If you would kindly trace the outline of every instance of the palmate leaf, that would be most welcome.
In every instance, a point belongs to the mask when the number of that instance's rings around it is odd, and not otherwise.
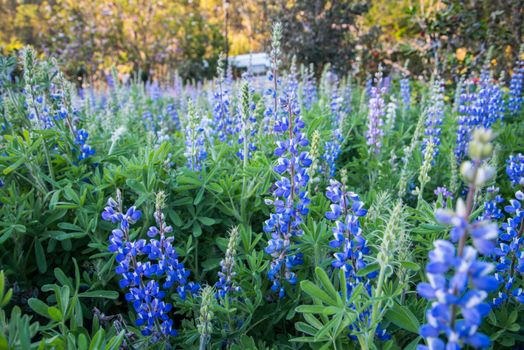
[[[402,306],[397,303],[393,303],[393,304],[388,310],[384,317],[394,324],[401,328],[414,333],[418,334],[420,326],[420,324],[416,317],[407,306]]]
[[[301,281],[300,286],[301,284],[301,289],[307,294],[313,298],[319,299],[327,304],[332,306],[336,306],[337,305],[337,301],[328,295],[327,293],[310,281],[304,280],[306,281]]]
[[[326,342],[322,347],[329,348],[344,332],[350,324],[354,323],[357,317],[355,310],[351,309],[348,304],[344,303],[343,301],[347,295],[347,289],[345,275],[341,270],[340,275],[340,280],[343,298],[336,289],[328,275],[322,268],[316,267],[315,274],[319,283],[317,285],[309,281],[302,281],[301,286],[303,291],[314,299],[319,304],[313,305],[301,305],[296,308],[296,312],[302,313],[307,324],[301,322],[296,324],[296,329],[313,337],[301,337],[293,339],[293,341],[302,342]],[[357,294],[359,293],[358,288],[356,288]],[[318,314],[319,318],[313,316]]]
[[[340,296],[336,290],[327,274],[322,268],[318,267],[315,270],[316,275],[325,291],[329,294],[330,297],[336,300],[337,304],[338,305],[342,306],[342,300]]]

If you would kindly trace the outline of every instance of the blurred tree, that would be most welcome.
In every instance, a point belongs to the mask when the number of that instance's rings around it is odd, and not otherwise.
[[[326,62],[331,62],[336,70],[345,71],[352,65],[360,70],[360,76],[365,77],[367,72],[376,70],[380,63],[397,70],[403,70],[405,63],[409,61],[409,71],[428,76],[436,71],[448,77],[456,73],[465,74],[473,67],[490,59],[492,66],[500,70],[510,68],[516,59],[523,34],[524,13],[522,0],[395,0],[157,0],[0,0],[0,52],[5,54],[18,49],[24,44],[31,44],[40,52],[58,57],[67,73],[81,83],[87,79],[102,79],[112,65],[123,75],[140,74],[142,79],[167,78],[170,72],[177,68],[185,79],[200,79],[213,76],[218,52],[228,50],[231,55],[253,52],[268,51],[271,26],[276,19],[283,23],[283,52],[290,56],[296,55],[299,63],[314,63],[319,71]],[[227,35],[225,28],[227,6]]]
[[[328,0],[302,0],[296,1],[280,2],[280,8],[276,5],[277,15],[283,26],[283,51],[289,55],[295,55],[299,63],[307,63],[314,62],[319,69],[326,63],[331,63],[334,68],[340,70],[346,70],[354,56],[354,46],[357,39],[351,36],[350,27],[354,25],[356,17],[364,13],[369,9],[366,2],[347,0],[332,1]]]
[[[503,70],[510,68],[516,59],[522,39],[524,24],[523,18],[524,12],[522,0],[479,0],[471,1],[449,0],[399,0],[394,2],[386,0],[373,0],[370,10],[364,17],[359,26],[361,31],[366,34],[374,33],[372,49],[362,51],[362,61],[369,62],[375,60],[384,61],[400,69],[409,60],[409,70],[418,74],[430,75],[436,72],[446,77],[468,73],[472,67],[482,67],[487,61],[491,61],[492,68]],[[370,52],[376,56],[371,58]]]
[[[200,79],[214,74],[213,62],[217,60],[218,54],[222,48],[223,42],[219,28],[210,21],[200,7],[200,1],[178,0],[157,1],[141,0],[66,0],[22,2],[13,0],[0,0],[0,22],[7,24],[0,30],[0,46],[4,52],[19,48],[22,43],[30,44],[43,53],[58,57],[67,72],[81,80],[89,76],[102,75],[114,64],[122,74],[140,73],[142,79],[146,80],[152,76],[164,76],[163,72],[169,69],[174,69],[183,63],[188,72],[184,76]]]

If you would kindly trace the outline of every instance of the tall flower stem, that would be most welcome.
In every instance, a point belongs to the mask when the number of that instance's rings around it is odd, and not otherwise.
[[[241,121],[243,146],[242,153],[242,182],[241,203],[240,214],[243,226],[247,229],[249,224],[246,210],[248,197],[247,194],[247,172],[249,156],[249,142],[250,130],[249,126],[250,110],[250,99],[251,99],[248,82],[246,81],[242,84],[241,91]]]

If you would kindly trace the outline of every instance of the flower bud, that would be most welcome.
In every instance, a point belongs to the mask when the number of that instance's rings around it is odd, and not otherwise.
[[[475,185],[478,187],[485,185],[488,181],[492,179],[495,174],[495,169],[490,166],[486,165],[481,167],[477,170],[477,174],[475,180]]]
[[[468,183],[472,183],[474,181],[475,169],[473,163],[469,161],[464,161],[461,166],[460,168],[460,172],[461,174]]]

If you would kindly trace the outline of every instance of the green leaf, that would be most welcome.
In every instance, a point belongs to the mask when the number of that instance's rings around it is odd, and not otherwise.
[[[113,300],[118,298],[119,294],[119,293],[115,291],[103,290],[96,290],[92,291],[88,291],[81,293],[78,295],[79,297],[90,298],[102,298],[109,299]]]
[[[317,277],[328,294],[340,304],[342,303],[342,300],[339,295],[326,272],[321,268],[316,266],[315,273]]]
[[[295,323],[295,328],[299,331],[305,333],[309,335],[315,335],[317,331],[317,329],[308,324],[307,324],[303,322],[299,322]]]
[[[303,313],[307,313],[320,314],[324,312],[325,306],[321,305],[301,305],[295,308],[296,312]]]
[[[199,223],[195,221],[193,224],[193,226],[192,231],[195,238],[197,238],[202,235],[202,230],[200,225]]]
[[[210,226],[214,225],[216,221],[214,219],[207,217],[198,217],[198,220],[205,226]]]
[[[107,344],[105,348],[105,350],[118,350],[120,347],[121,343],[122,343],[125,332],[123,329],[117,336],[111,338],[111,339]]]
[[[1,294],[0,293],[0,298],[2,298],[0,301],[0,308],[1,308],[8,304],[11,299],[13,293],[13,289],[9,289],[3,296],[3,299]]]
[[[415,350],[419,344],[421,340],[421,338],[420,336],[416,338],[407,345],[404,350]]]
[[[205,187],[202,187],[198,192],[194,199],[193,203],[195,206],[199,204],[202,200],[204,197],[204,191]]]
[[[26,159],[25,157],[21,157],[15,162],[11,165],[3,170],[3,174],[6,175],[17,169],[20,166],[26,161]]]
[[[62,321],[63,315],[61,311],[57,308],[53,306],[52,307],[48,307],[47,311],[51,319],[57,322],[61,322]]]
[[[410,270],[417,271],[421,270],[420,269],[420,266],[417,264],[413,262],[407,261],[402,261],[400,262],[401,266],[402,266]]]
[[[89,350],[99,350],[101,346],[104,339],[105,333],[105,332],[103,328],[100,328],[95,335],[91,341],[90,345]]]
[[[182,185],[191,184],[197,186],[201,186],[202,184],[202,182],[198,179],[199,178],[182,175],[180,176],[178,176],[177,179],[178,184]]]
[[[77,344],[78,350],[87,350],[88,342],[86,335],[81,333],[78,337],[78,346]]]
[[[304,336],[302,337],[298,337],[290,339],[290,341],[294,342],[309,343],[319,342],[322,340],[317,340],[317,339],[313,337],[308,337]]]
[[[4,271],[2,270],[0,270],[0,298],[3,297],[4,293],[5,283],[5,278]]]
[[[334,318],[332,319],[327,323],[319,330],[315,336],[315,339],[320,340],[326,339],[328,335],[337,325],[340,321],[342,316],[343,315],[339,314]]]
[[[413,333],[418,333],[420,326],[419,322],[416,317],[411,311],[408,307],[393,303],[392,307],[386,312],[385,318],[394,324],[401,328],[409,331]]]
[[[517,323],[514,323],[512,324],[507,328],[512,332],[518,332],[520,330],[521,326]]]
[[[83,231],[83,230],[80,226],[70,223],[64,222],[62,222],[58,224],[58,227],[65,230],[76,231]]]
[[[368,265],[364,268],[357,271],[356,275],[360,277],[363,277],[373,272],[378,270],[380,267],[381,266],[377,263],[373,263]]]
[[[28,300],[28,304],[31,308],[34,311],[40,315],[45,317],[49,317],[48,310],[49,306],[40,300],[35,298],[31,298]]]
[[[52,210],[54,210],[56,208],[56,204],[58,203],[61,190],[55,190],[50,200],[49,204],[49,208]]]
[[[57,240],[62,241],[64,241],[68,239],[77,238],[81,238],[87,235],[87,233],[85,232],[71,232],[69,233],[63,233],[53,237],[54,238]]]
[[[344,273],[343,269],[340,269],[339,276],[340,286],[341,290],[341,294],[342,300],[347,300],[347,284],[345,272]]]
[[[0,350],[7,350],[9,349],[7,340],[6,340],[2,334],[0,334]]]
[[[55,278],[63,285],[66,285],[73,289],[73,285],[71,281],[60,268],[55,268],[54,271]]]
[[[39,239],[35,239],[35,255],[38,269],[41,274],[45,273],[47,270],[47,263],[46,258],[43,247]]]
[[[310,281],[304,280],[306,281],[301,281],[300,285],[302,290],[309,295],[314,298],[320,299],[321,300],[329,305],[334,306],[338,305],[337,304],[336,300],[331,298],[327,293]]]

